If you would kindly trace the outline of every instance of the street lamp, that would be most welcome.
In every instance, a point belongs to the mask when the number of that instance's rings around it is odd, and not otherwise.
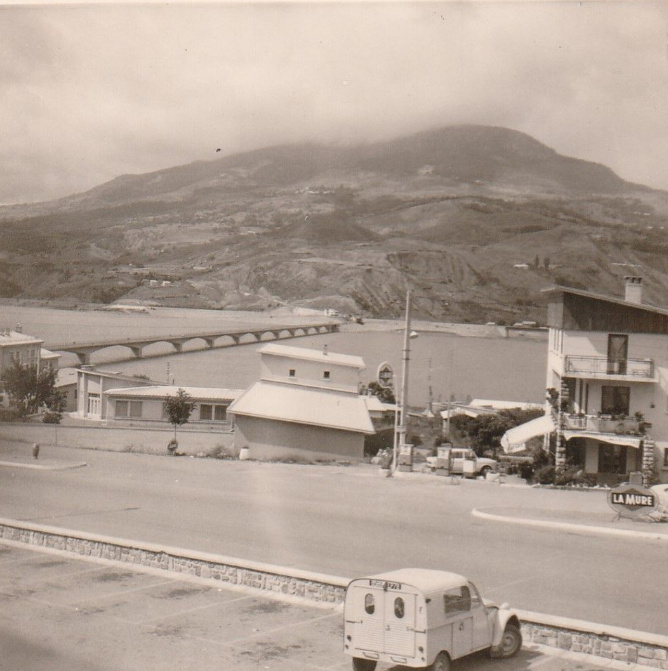
[[[408,373],[410,353],[410,340],[416,338],[418,334],[410,329],[411,313],[411,293],[408,289],[406,296],[406,311],[404,335],[404,341],[402,353],[402,373],[401,388],[397,406],[397,411],[395,411],[395,430],[394,435],[392,467],[389,473],[393,473],[397,469],[398,463],[398,455],[400,448],[405,445],[407,417],[408,377]]]

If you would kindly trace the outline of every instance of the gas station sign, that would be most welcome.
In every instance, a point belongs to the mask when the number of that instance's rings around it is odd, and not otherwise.
[[[389,388],[393,387],[394,372],[390,364],[386,362],[380,364],[377,374],[377,381],[382,387]]]
[[[658,500],[655,494],[650,490],[637,485],[627,484],[618,487],[610,491],[608,500],[609,504],[620,516],[631,517],[638,517],[648,514],[657,508],[658,504]]]

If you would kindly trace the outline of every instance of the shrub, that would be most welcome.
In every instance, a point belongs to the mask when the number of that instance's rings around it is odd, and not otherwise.
[[[535,480],[540,484],[554,484],[555,480],[555,467],[552,465],[547,465],[538,469],[535,474]]]
[[[62,417],[62,413],[52,411],[48,411],[43,414],[42,421],[43,423],[52,424],[60,424]]]
[[[19,412],[13,409],[0,407],[0,422],[10,422],[17,421],[21,419]]]

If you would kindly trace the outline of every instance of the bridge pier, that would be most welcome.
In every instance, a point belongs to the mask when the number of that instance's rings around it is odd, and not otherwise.
[[[136,358],[142,358],[143,351],[143,347],[129,346],[131,350]]]

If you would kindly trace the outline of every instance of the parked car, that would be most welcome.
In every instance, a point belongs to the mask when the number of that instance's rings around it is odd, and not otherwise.
[[[484,477],[489,472],[493,472],[498,470],[499,462],[493,459],[482,457],[478,457],[472,449],[467,447],[461,448],[452,447],[450,448],[439,448],[439,452],[445,456],[433,457],[428,457],[427,462],[431,468],[445,468],[447,463],[449,463],[450,472],[454,474],[460,474],[465,476],[474,478],[480,475]]]
[[[374,671],[378,662],[398,664],[412,668],[428,668],[434,671],[449,671],[452,661],[478,651],[488,649],[492,657],[508,658],[517,654],[523,645],[518,615],[506,605],[498,606],[482,598],[474,584],[461,575],[437,570],[410,568],[354,579],[347,587],[344,610],[344,652],[351,656],[354,671]]]
[[[668,513],[668,483],[664,483],[655,485],[650,488],[653,493],[654,493],[658,500],[658,508],[659,512]]]

